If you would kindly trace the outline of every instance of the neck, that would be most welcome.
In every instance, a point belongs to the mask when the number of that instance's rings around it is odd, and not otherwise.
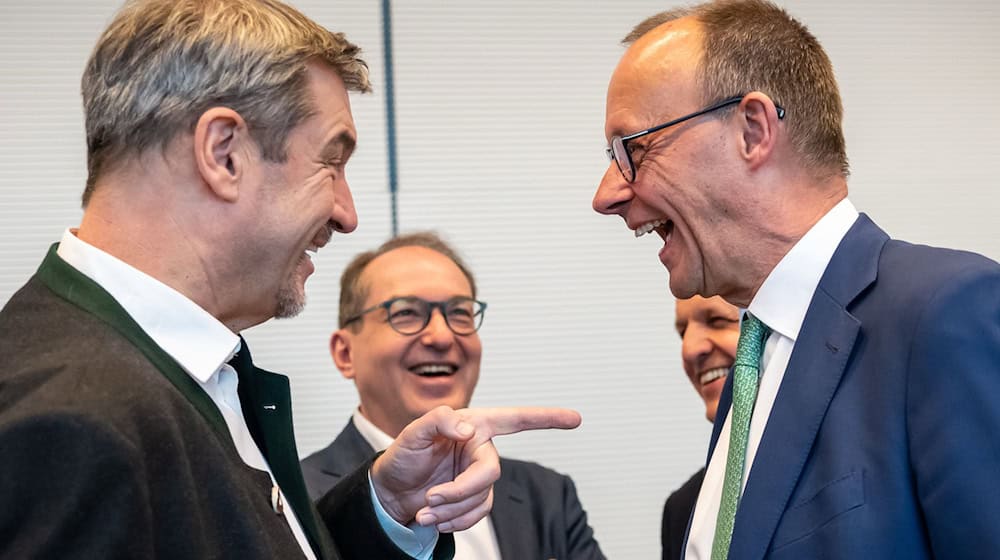
[[[750,207],[751,216],[745,222],[751,225],[745,233],[745,239],[754,241],[745,250],[728,260],[726,271],[720,271],[719,277],[726,278],[730,281],[714,290],[731,304],[744,308],[748,307],[762,284],[771,272],[798,241],[837,204],[847,196],[846,180],[839,175],[824,182],[785,183],[786,187],[773,189],[769,197]]]
[[[399,434],[405,426],[396,426],[386,420],[381,420],[378,418],[374,418],[366,412],[366,409],[362,403],[358,408],[357,412],[359,416],[373,427],[381,432],[393,440],[397,438]]]
[[[233,296],[238,283],[227,281],[223,272],[224,258],[219,256],[219,248],[228,246],[212,225],[221,219],[221,213],[207,216],[205,206],[193,209],[174,192],[183,189],[183,185],[158,183],[149,179],[156,174],[148,173],[140,177],[119,173],[99,184],[86,208],[77,234],[80,239],[128,264],[174,289],[204,309],[235,333],[267,319],[244,317],[230,311],[237,308]]]

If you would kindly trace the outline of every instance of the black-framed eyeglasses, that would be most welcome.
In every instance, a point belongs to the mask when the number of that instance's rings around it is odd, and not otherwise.
[[[391,327],[400,334],[409,335],[417,334],[427,327],[435,308],[440,310],[449,329],[457,335],[469,335],[477,331],[481,326],[487,304],[469,297],[454,297],[445,301],[430,301],[414,296],[407,296],[393,298],[370,307],[343,322],[346,325],[359,319],[368,313],[381,308],[386,310],[387,321]]]
[[[664,129],[681,123],[699,116],[739,103],[746,94],[730,97],[692,113],[642,131],[624,136],[613,135],[610,146],[604,148],[609,159],[615,161],[623,177],[630,183],[635,180],[636,170],[627,143],[632,140]],[[779,119],[783,119],[785,113],[784,109],[776,105],[777,114]]]

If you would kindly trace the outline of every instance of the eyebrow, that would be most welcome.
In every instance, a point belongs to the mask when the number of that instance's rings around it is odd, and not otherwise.
[[[329,141],[324,148],[321,155],[325,159],[331,159],[336,156],[347,157],[353,153],[356,145],[356,139],[351,133],[345,130],[341,132]]]

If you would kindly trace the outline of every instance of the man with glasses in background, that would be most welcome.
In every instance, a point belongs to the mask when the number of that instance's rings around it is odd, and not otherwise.
[[[848,165],[842,123],[842,107],[832,65],[816,38],[784,10],[763,0],[713,2],[659,14],[640,23],[623,41],[629,46],[612,75],[607,94],[605,135],[612,158],[593,200],[595,211],[621,216],[637,237],[654,231],[664,242],[657,255],[669,272],[670,289],[677,298],[718,295],[744,309],[734,367],[719,401],[706,473],[688,529],[686,559],[800,558],[994,558],[1000,556],[1000,444],[1000,265],[980,255],[915,245],[892,239],[847,200]]]
[[[487,304],[478,300],[473,275],[453,249],[433,233],[423,232],[394,237],[375,250],[358,254],[342,273],[338,330],[331,336],[330,349],[335,364],[345,378],[355,381],[361,404],[334,442],[301,462],[308,490],[315,499],[327,493],[376,450],[385,449],[408,423],[441,405],[460,410],[468,406],[478,380],[482,347],[478,332]],[[523,558],[604,559],[570,478],[534,463],[501,458],[501,476],[495,484],[492,514],[467,530],[455,534],[456,560],[518,560]]]

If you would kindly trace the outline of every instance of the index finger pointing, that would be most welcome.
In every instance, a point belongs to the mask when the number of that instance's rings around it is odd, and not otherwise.
[[[510,408],[480,408],[466,409],[462,412],[469,422],[477,426],[477,434],[489,437],[516,433],[527,430],[550,429],[573,429],[581,424],[581,416],[577,411],[563,408],[531,407],[512,407]],[[488,434],[482,433],[485,428]]]

